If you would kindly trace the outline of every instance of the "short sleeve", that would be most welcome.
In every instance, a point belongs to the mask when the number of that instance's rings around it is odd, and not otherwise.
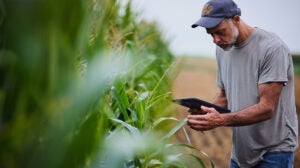
[[[282,82],[286,83],[288,80],[288,73],[289,61],[290,53],[288,49],[283,46],[278,46],[268,50],[264,58],[260,61],[259,70],[259,79],[258,84],[260,84],[270,82]]]

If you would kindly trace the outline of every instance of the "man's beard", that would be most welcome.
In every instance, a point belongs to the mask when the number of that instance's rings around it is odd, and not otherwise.
[[[229,20],[229,25],[232,31],[232,33],[230,41],[226,43],[221,42],[216,44],[221,47],[223,50],[228,51],[233,47],[236,42],[237,38],[239,34],[239,32],[237,28],[232,22],[233,21]]]

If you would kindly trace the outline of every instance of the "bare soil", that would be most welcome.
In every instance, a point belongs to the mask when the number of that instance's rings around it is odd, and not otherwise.
[[[216,83],[216,63],[214,59],[202,58],[197,58],[179,57],[176,62],[176,67],[180,67],[179,68],[178,74],[173,84],[173,94],[174,98],[191,97],[197,97],[209,101],[213,98],[217,90]],[[202,152],[197,153],[202,157],[209,168],[210,161],[213,161],[216,168],[224,168],[229,167],[229,163],[231,152],[231,137],[232,135],[231,128],[226,127],[222,127],[209,131],[204,132],[200,132],[193,130],[186,126],[186,129],[190,137],[193,146],[194,146]],[[300,78],[295,78],[295,88],[297,109],[299,110],[300,104]],[[178,118],[185,118],[187,114],[187,109],[182,107],[177,107],[178,109],[176,114]],[[186,139],[183,132],[177,132],[177,140],[183,143],[187,143]],[[298,150],[295,157],[295,167],[300,167],[300,151]],[[201,153],[203,152],[207,154],[208,158]]]

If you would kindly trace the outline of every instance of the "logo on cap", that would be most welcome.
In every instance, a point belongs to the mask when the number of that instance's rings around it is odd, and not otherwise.
[[[206,15],[210,14],[211,10],[212,12],[213,6],[209,5],[205,5],[203,8],[202,13],[202,15]]]

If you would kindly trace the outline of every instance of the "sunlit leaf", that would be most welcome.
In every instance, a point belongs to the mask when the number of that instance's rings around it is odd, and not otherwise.
[[[165,139],[169,138],[173,135],[186,124],[187,120],[187,118],[184,119],[177,125],[164,136],[163,139]]]

